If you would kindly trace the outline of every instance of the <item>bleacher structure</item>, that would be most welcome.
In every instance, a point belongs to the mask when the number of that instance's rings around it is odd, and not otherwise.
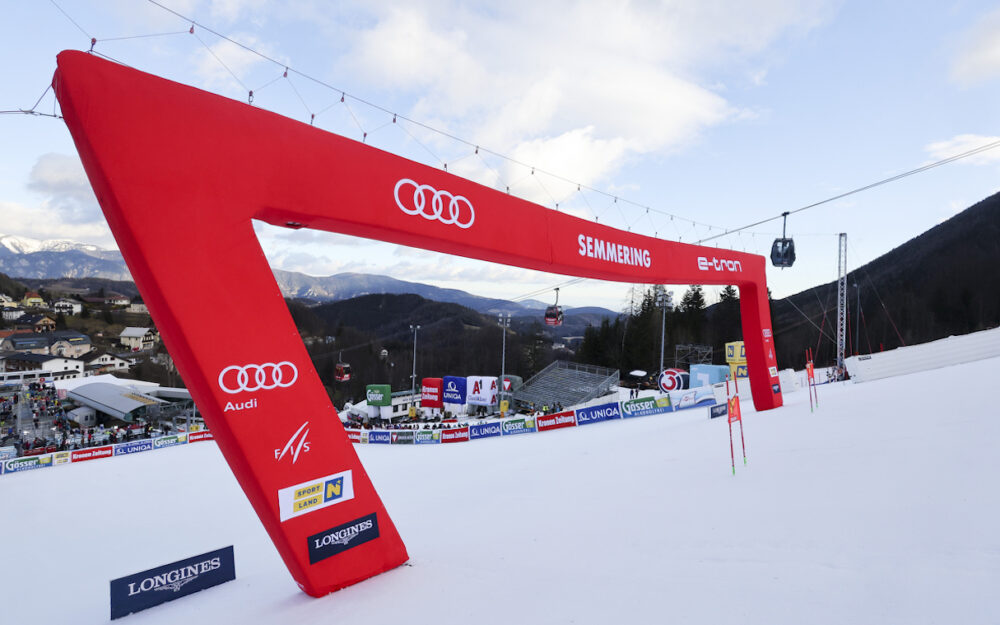
[[[514,392],[514,405],[522,409],[540,409],[544,406],[551,407],[557,403],[564,407],[568,407],[586,402],[606,394],[615,386],[619,384],[619,370],[557,360],[531,378]]]

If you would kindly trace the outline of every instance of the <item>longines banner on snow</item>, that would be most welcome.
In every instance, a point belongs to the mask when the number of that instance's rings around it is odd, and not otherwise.
[[[170,81],[80,51],[60,52],[52,86],[89,180],[150,315],[213,436],[295,581],[309,594],[317,597],[403,564],[408,558],[406,549],[344,429],[303,344],[254,231],[254,219],[277,227],[318,229],[550,273],[626,283],[734,285],[738,287],[751,390],[758,411],[781,406],[768,303],[764,256],[685,244],[620,230],[542,206],[262,109]],[[307,494],[279,503],[278,492],[350,471],[353,497],[320,507],[310,505],[328,493]],[[352,527],[372,538],[354,542],[316,561],[310,537],[334,537]],[[305,512],[283,520],[284,505],[304,506]],[[219,333],[215,318],[227,319],[227,332]],[[391,402],[387,388],[380,401]]]
[[[233,546],[224,548],[116,579],[110,582],[111,619],[116,619],[235,579],[235,568]]]

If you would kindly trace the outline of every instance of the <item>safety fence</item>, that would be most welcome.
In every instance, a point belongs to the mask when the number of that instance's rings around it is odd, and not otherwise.
[[[58,451],[36,455],[4,459],[0,460],[0,474],[14,473],[68,464],[132,454],[213,439],[214,437],[209,430],[187,432],[114,444],[63,451]]]
[[[354,443],[399,445],[460,443],[488,438],[542,432],[570,427],[584,426],[600,422],[663,414],[696,407],[705,408],[717,405],[717,397],[711,386],[688,391],[597,404],[550,414],[525,416],[440,429],[377,429],[369,430],[347,429],[348,436]]]

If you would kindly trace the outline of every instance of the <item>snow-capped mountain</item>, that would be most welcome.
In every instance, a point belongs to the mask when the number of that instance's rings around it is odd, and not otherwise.
[[[0,247],[5,248],[11,252],[19,254],[27,254],[39,252],[65,252],[74,250],[102,257],[109,252],[95,245],[80,243],[67,240],[40,240],[14,235],[0,235]]]
[[[106,250],[91,244],[86,244],[65,240],[39,240],[13,235],[0,235],[0,272],[10,276],[37,279],[94,277],[115,280],[132,280],[131,275],[120,253],[116,250]]]

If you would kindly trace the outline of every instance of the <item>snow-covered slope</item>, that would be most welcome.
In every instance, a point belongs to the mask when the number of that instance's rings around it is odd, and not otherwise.
[[[786,408],[744,416],[749,463],[731,475],[727,424],[699,410],[456,445],[356,447],[409,549],[410,564],[319,600],[297,590],[213,443],[199,443],[130,456],[0,476],[0,609],[4,622],[100,622],[108,619],[108,580],[232,544],[236,555],[236,581],[127,617],[129,623],[463,623],[785,623],[997,623],[1000,612],[1000,535],[997,531],[1000,424],[989,398],[999,359],[857,385],[839,384],[819,387],[820,408],[811,414],[805,392],[788,393]]]

